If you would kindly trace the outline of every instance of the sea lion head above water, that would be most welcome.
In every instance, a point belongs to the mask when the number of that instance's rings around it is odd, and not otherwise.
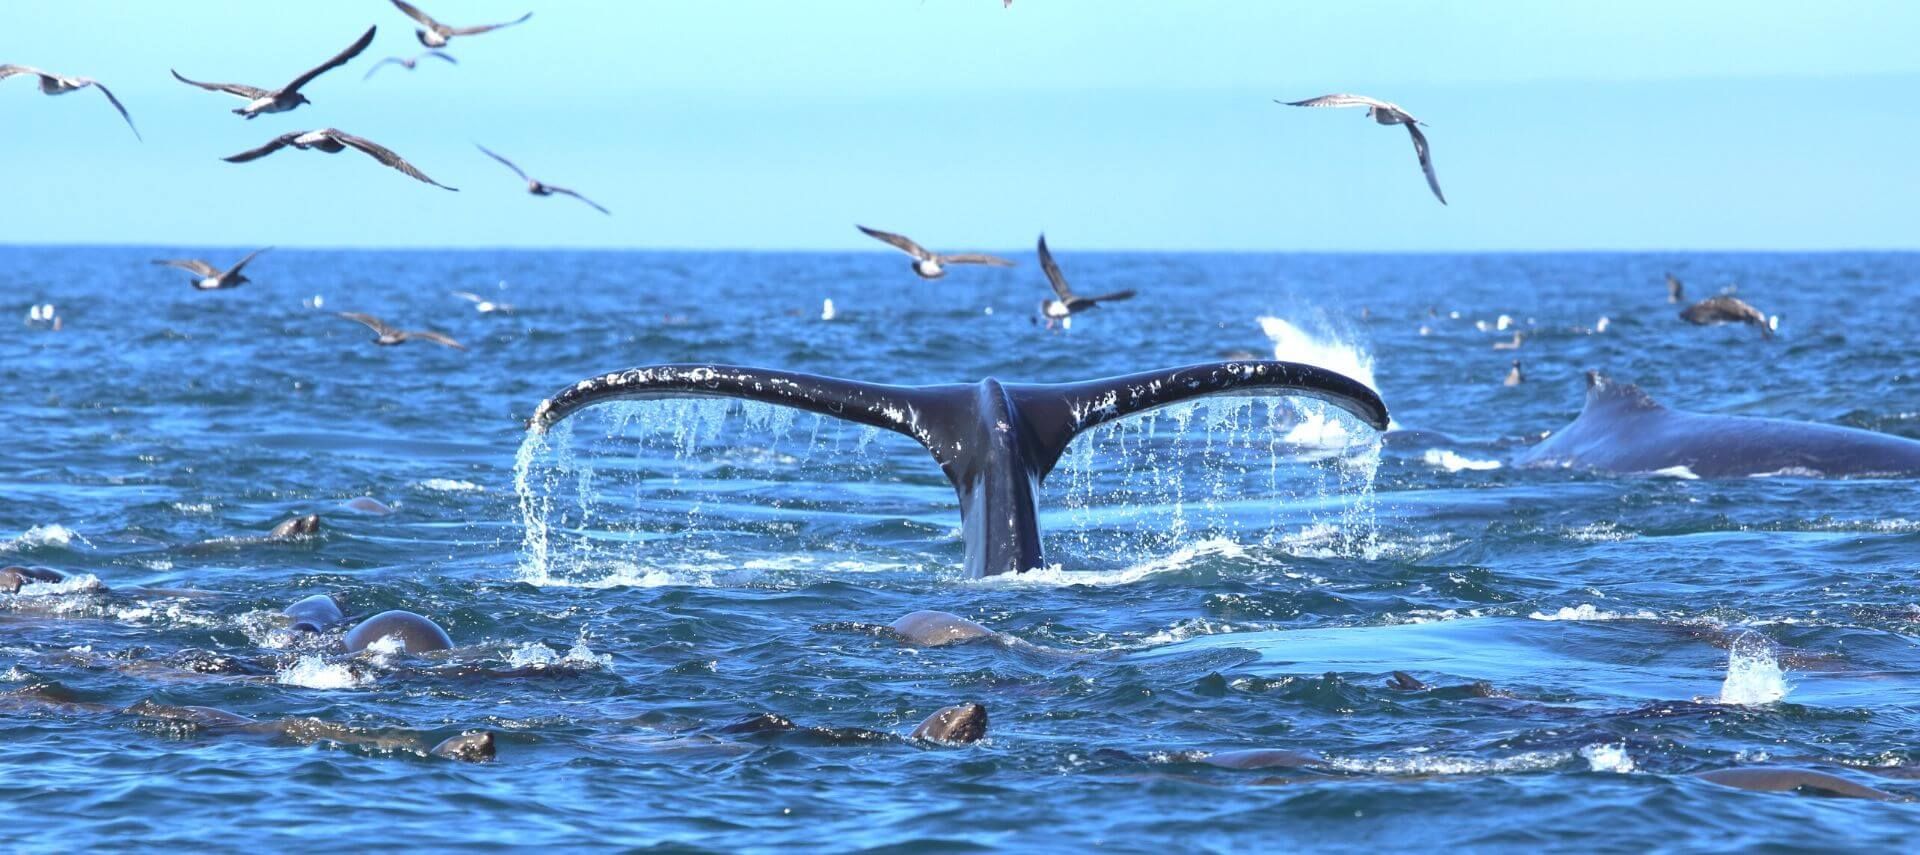
[[[316,594],[295,602],[283,610],[282,614],[291,619],[288,629],[297,632],[320,633],[328,627],[343,621],[345,616],[337,600],[330,595]]]
[[[456,736],[443,741],[431,749],[430,753],[434,756],[467,762],[485,762],[493,760],[496,755],[494,734],[487,731],[473,731]]]
[[[282,540],[311,536],[317,533],[320,527],[320,520],[317,514],[310,514],[303,516],[298,516],[287,520],[275,526],[268,535],[269,539]]]
[[[403,651],[412,654],[450,649],[454,646],[449,635],[433,621],[420,615],[402,610],[393,610],[378,614],[358,624],[346,635],[345,642],[348,652],[359,652],[384,638],[392,637],[400,640]]]
[[[942,708],[931,715],[913,730],[910,738],[948,744],[971,744],[986,736],[988,720],[986,706],[978,703],[964,703]]]

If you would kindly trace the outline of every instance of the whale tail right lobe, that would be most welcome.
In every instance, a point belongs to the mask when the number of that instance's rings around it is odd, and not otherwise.
[[[538,405],[529,428],[540,433],[578,410],[610,400],[679,397],[732,397],[798,408],[906,434],[928,449],[953,484],[960,504],[968,576],[994,575],[1044,567],[1037,513],[1038,490],[1075,436],[1100,424],[1195,398],[1215,396],[1299,395],[1323,399],[1383,431],[1389,422],[1386,406],[1372,389],[1343,375],[1310,365],[1275,361],[1209,363],[1066,384],[1003,384],[990,378],[975,384],[904,386],[865,383],[791,372],[735,366],[680,364],[638,368],[584,380]]]

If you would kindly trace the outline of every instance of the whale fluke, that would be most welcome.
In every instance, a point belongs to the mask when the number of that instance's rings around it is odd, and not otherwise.
[[[1389,423],[1386,406],[1372,389],[1341,374],[1310,365],[1273,360],[1207,363],[1076,383],[1046,384],[1003,383],[991,378],[972,384],[905,386],[867,383],[778,370],[710,364],[671,364],[637,368],[583,380],[538,405],[528,425],[536,435],[583,408],[614,400],[686,397],[731,397],[798,408],[908,435],[928,449],[951,481],[959,498],[967,575],[978,577],[1043,567],[1037,518],[1037,490],[1076,435],[1102,423],[1205,396],[1306,396],[1325,400],[1383,431]]]

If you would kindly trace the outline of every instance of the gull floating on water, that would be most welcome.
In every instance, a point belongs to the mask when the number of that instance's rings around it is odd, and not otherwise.
[[[910,255],[914,260],[911,266],[915,273],[925,279],[936,279],[945,275],[944,264],[974,264],[1004,267],[1014,267],[1014,262],[992,255],[972,253],[952,254],[938,254],[926,249],[914,241],[904,236],[856,224],[856,228],[869,236],[888,244]]]
[[[425,29],[416,30],[416,37],[421,44],[429,48],[437,48],[445,46],[452,37],[479,34],[521,23],[529,19],[533,13],[528,13],[515,20],[503,23],[468,27],[451,27],[438,22],[416,7],[401,0],[392,0],[394,6],[422,25]]]
[[[1417,127],[1423,124],[1395,104],[1364,96],[1348,94],[1331,94],[1301,101],[1289,102],[1277,102],[1288,106],[1311,107],[1365,107],[1367,117],[1382,125],[1404,125],[1410,134],[1418,160],[1433,193],[1444,206],[1446,201],[1440,187],[1432,164],[1427,140]]]
[[[366,49],[374,38],[377,27],[370,28],[351,45],[324,63],[306,71],[279,89],[270,90],[243,84],[202,82],[186,78],[173,70],[172,75],[181,82],[210,91],[222,92],[242,98],[249,103],[231,111],[250,120],[262,113],[285,112],[311,102],[297,90],[326,72],[345,64]]]
[[[365,139],[331,128],[291,132],[279,136],[259,147],[222,159],[232,163],[242,163],[258,159],[288,146],[303,150],[312,149],[331,154],[340,152],[349,147],[359,150],[382,163],[420,181],[452,191],[458,189],[437,183],[389,149]]]
[[[580,200],[604,214],[610,215],[610,211],[573,190],[544,183],[532,178],[508,159],[476,143],[477,148],[490,157],[508,167],[527,183],[528,193],[538,196],[549,196],[555,194],[567,195]]]
[[[1038,239],[1037,250],[1042,268],[1057,298],[1042,301],[1040,305],[1041,314],[1048,319],[1049,327],[1056,319],[1064,323],[1070,315],[1097,307],[1101,302],[1122,301],[1134,297],[1136,292],[1131,289],[1089,297],[1079,296],[1072,292],[1049,250],[1043,233]]]
[[[380,319],[367,314],[343,312],[338,313],[339,317],[355,321],[367,326],[376,332],[375,344],[383,346],[392,346],[401,344],[412,339],[422,340],[465,351],[465,346],[450,337],[437,332],[424,331],[401,330],[389,326]]]
[[[91,78],[64,76],[21,65],[0,64],[0,80],[20,74],[30,74],[39,77],[39,87],[45,95],[60,95],[90,86],[98,89],[120,114],[138,139],[142,139],[127,110],[108,88]]]
[[[450,55],[438,50],[428,50],[411,57],[387,57],[374,64],[363,78],[363,80],[370,79],[373,74],[388,64],[396,64],[408,70],[414,70],[420,60],[429,57],[435,57],[446,61],[451,64],[457,64],[456,60]]]
[[[204,291],[234,288],[251,281],[241,273],[242,269],[258,255],[270,248],[265,248],[250,253],[229,269],[223,272],[215,268],[206,261],[195,259],[155,259],[150,263],[178,268],[192,273],[200,278],[190,281],[195,289]]]

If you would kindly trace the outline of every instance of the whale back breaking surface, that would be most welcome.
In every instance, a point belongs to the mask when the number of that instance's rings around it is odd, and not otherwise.
[[[1706,479],[1771,475],[1815,477],[1920,476],[1920,441],[1843,426],[1756,417],[1707,414],[1667,408],[1636,386],[1588,372],[1586,405],[1575,421],[1521,455],[1517,462],[1521,466],[1589,469],[1617,473],[1659,473]]]
[[[637,368],[583,380],[540,404],[529,423],[537,434],[579,410],[607,401],[685,397],[731,397],[793,407],[909,435],[929,451],[953,485],[959,499],[967,575],[984,576],[1044,567],[1036,505],[1040,487],[1076,435],[1106,422],[1201,397],[1224,395],[1301,395],[1325,400],[1383,431],[1389,422],[1386,407],[1375,392],[1357,381],[1312,365],[1275,361],[1217,362],[1065,384],[1006,384],[990,378],[971,384],[907,386],[866,383],[778,370],[719,365],[679,364]]]

